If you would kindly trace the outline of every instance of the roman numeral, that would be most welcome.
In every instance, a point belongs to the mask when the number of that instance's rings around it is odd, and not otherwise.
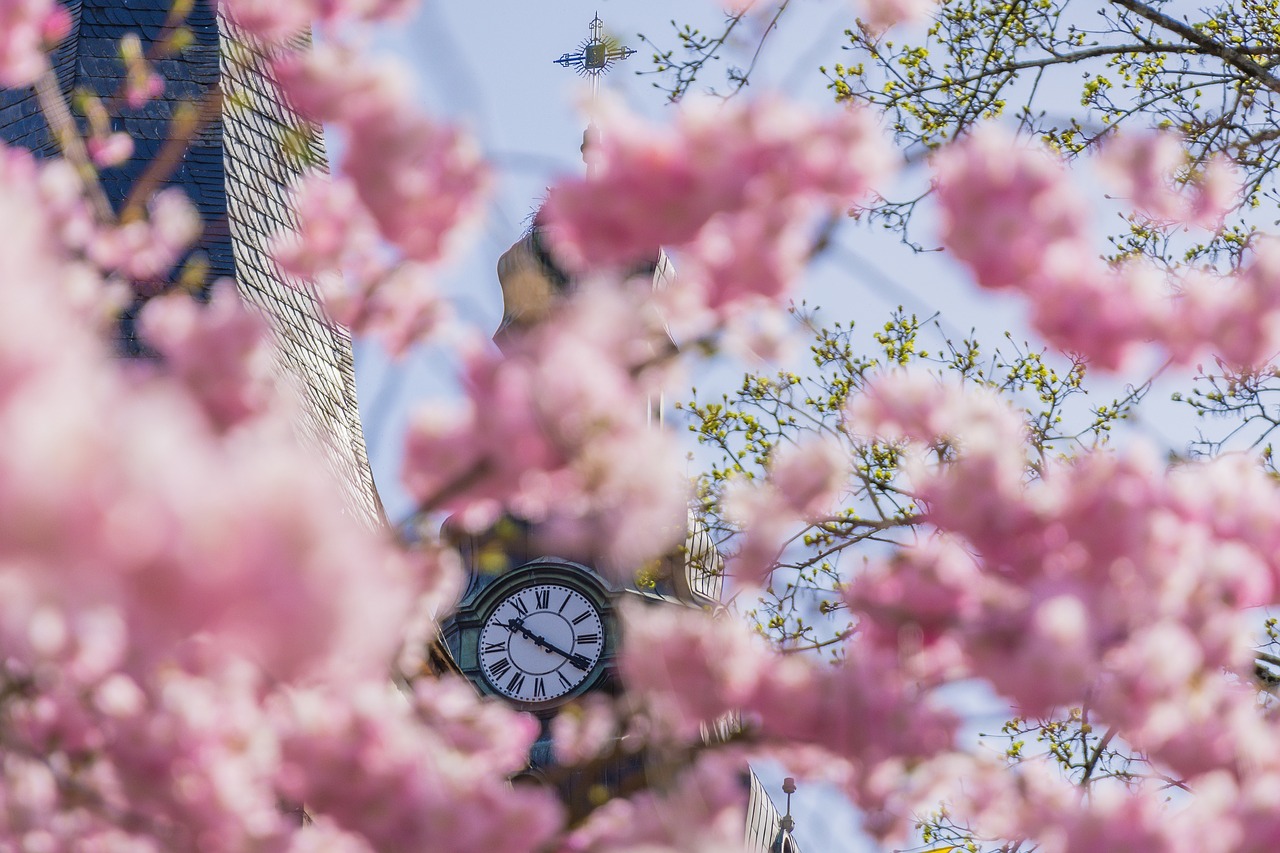
[[[557,675],[564,688],[567,689],[572,686],[571,682],[567,679],[565,677],[563,673],[557,671]]]
[[[569,602],[572,596],[572,593],[567,593],[564,600],[560,606],[557,612],[559,613],[563,613],[563,611]]]
[[[587,619],[591,615],[591,611],[587,610],[572,620],[572,624],[576,625]]]
[[[541,677],[536,677],[534,683],[534,688],[533,695],[535,699],[545,698],[545,691],[544,682]]]
[[[574,637],[577,642],[585,645],[588,644],[598,644],[600,641],[600,635],[597,633],[589,633]]]
[[[525,680],[525,675],[521,672],[517,671],[513,673],[511,678],[507,685],[507,691],[514,693],[519,693]]]
[[[499,678],[509,670],[512,666],[511,661],[507,658],[501,658],[496,664],[492,665],[491,670],[495,678]]]
[[[522,617],[528,614],[528,609],[519,596],[518,596],[510,600],[512,604],[519,614]]]
[[[550,590],[548,589],[535,590],[536,607],[541,610],[549,608],[549,602]]]
[[[485,654],[501,652],[505,650],[505,644],[501,643],[487,643],[481,652]]]

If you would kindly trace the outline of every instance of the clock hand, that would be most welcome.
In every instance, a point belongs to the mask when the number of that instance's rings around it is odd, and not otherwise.
[[[535,633],[523,625],[523,620],[519,618],[513,618],[507,624],[508,628],[531,640],[539,647],[556,653],[567,659],[579,668],[587,668],[582,664],[589,664],[581,654],[573,654],[566,652]]]
[[[536,634],[524,626],[522,618],[513,618],[506,623],[509,629],[531,640],[539,647],[558,654],[566,659],[570,663],[577,668],[584,671],[590,669],[591,663],[587,658],[579,653],[569,653]]]

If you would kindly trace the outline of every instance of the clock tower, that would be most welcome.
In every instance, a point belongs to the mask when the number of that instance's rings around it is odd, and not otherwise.
[[[519,519],[506,518],[482,535],[453,537],[468,568],[467,585],[456,611],[442,624],[442,638],[456,667],[484,694],[495,696],[543,721],[542,735],[531,750],[529,776],[556,785],[572,818],[582,818],[598,803],[602,792],[615,796],[648,784],[644,755],[617,750],[614,758],[593,762],[590,769],[567,774],[557,767],[550,722],[566,704],[593,692],[614,696],[623,691],[614,666],[622,638],[615,614],[624,601],[634,600],[653,606],[690,608],[709,612],[722,609],[723,562],[707,530],[690,515],[683,544],[674,553],[644,569],[642,581],[618,582],[619,572],[600,573],[588,555],[579,562],[539,552],[535,528]],[[532,226],[499,260],[497,270],[504,301],[504,318],[494,340],[499,345],[536,327],[555,311],[557,302],[577,286],[572,276],[556,264],[537,216]],[[747,847],[762,851],[797,851],[787,818],[781,817],[753,772],[744,767]],[[594,96],[603,72],[636,52],[605,36],[598,15],[577,52],[564,54],[555,61],[589,78]],[[674,281],[674,267],[660,249],[646,271],[656,290]],[[583,152],[600,134],[592,125],[584,135]],[[661,416],[650,420],[659,429]]]

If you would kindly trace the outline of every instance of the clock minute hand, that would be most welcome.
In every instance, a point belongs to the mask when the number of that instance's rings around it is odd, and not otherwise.
[[[590,668],[591,662],[581,654],[567,652],[539,635],[534,633],[523,625],[522,619],[514,618],[507,623],[508,628],[531,640],[539,647],[558,654],[565,658],[570,663],[578,669],[585,671]]]

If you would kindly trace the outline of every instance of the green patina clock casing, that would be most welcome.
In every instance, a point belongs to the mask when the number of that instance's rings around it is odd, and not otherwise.
[[[453,615],[442,627],[445,642],[458,668],[484,693],[499,696],[517,707],[543,715],[553,713],[556,707],[588,691],[613,688],[615,659],[619,640],[614,600],[620,592],[588,566],[557,558],[542,557],[498,575],[472,574],[470,587]]]

